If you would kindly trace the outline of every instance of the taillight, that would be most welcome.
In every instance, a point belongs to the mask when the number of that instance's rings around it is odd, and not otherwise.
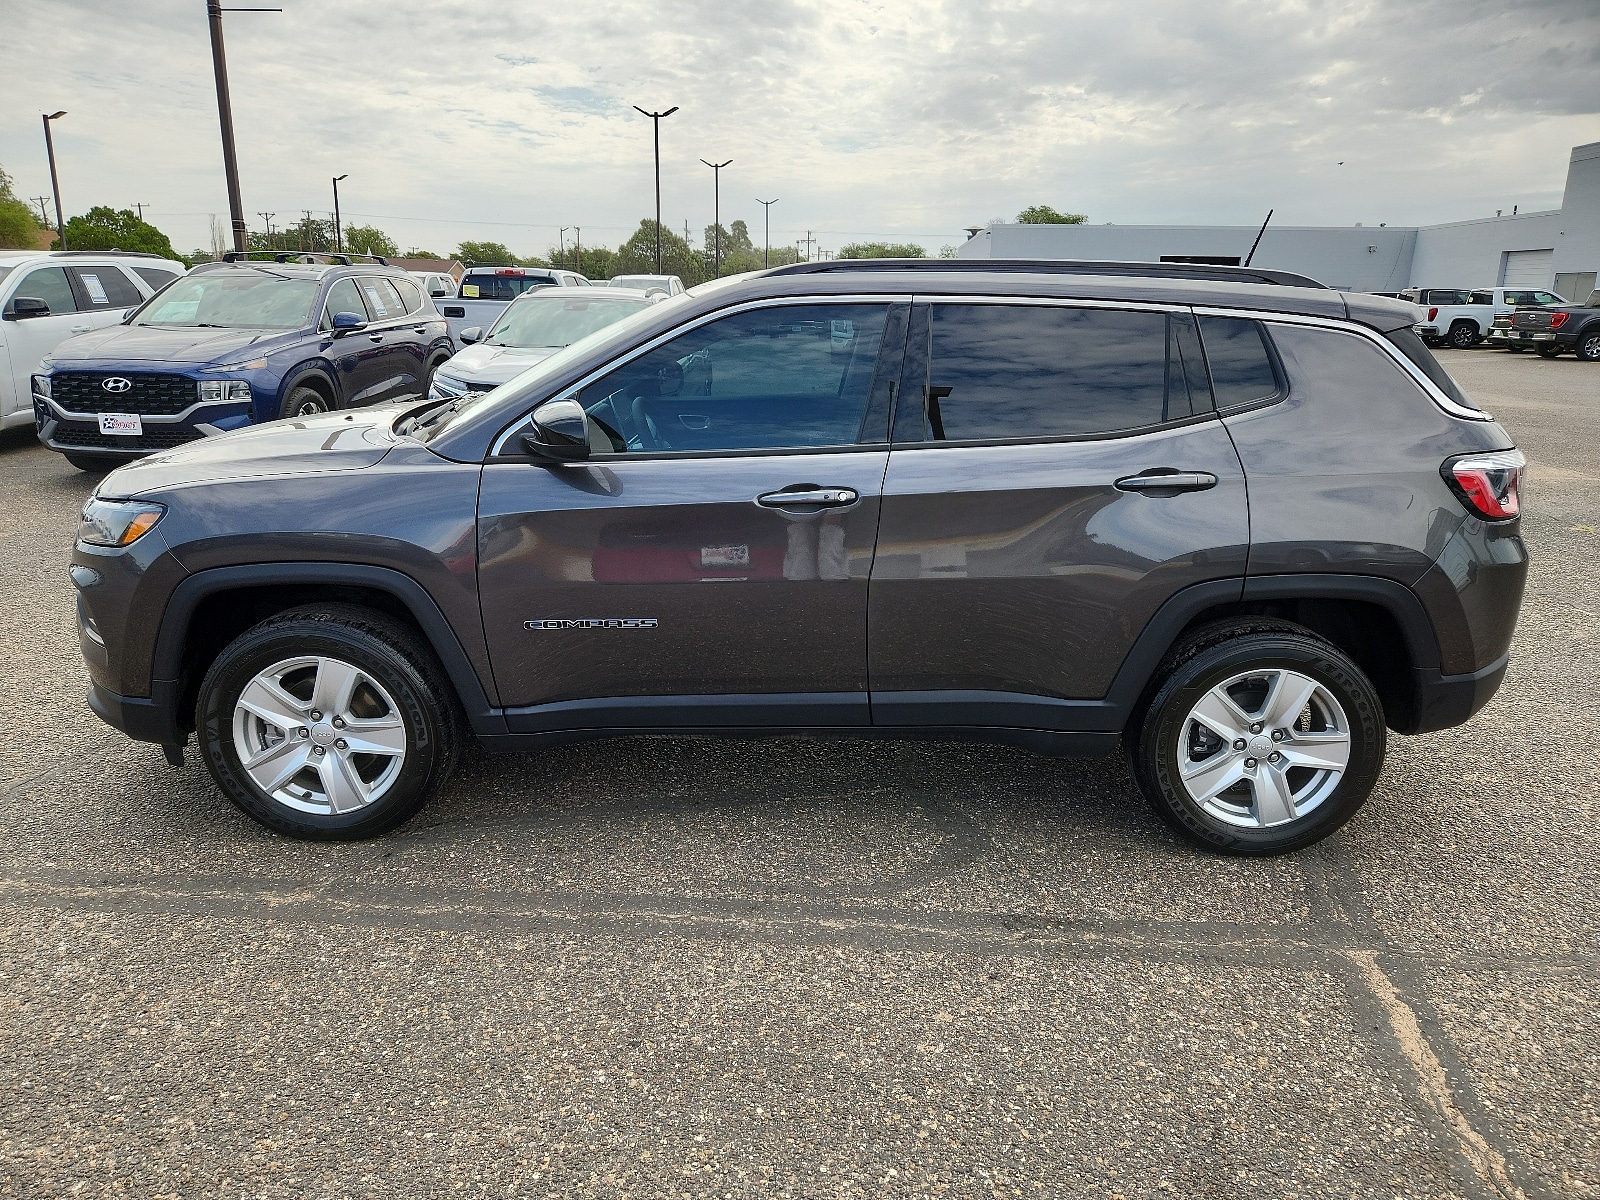
[[[1519,516],[1521,491],[1526,460],[1520,451],[1514,449],[1483,454],[1472,454],[1448,460],[1442,465],[1442,474],[1471,513],[1486,520],[1508,520]]]
[[[1437,320],[1438,308],[1436,307],[1429,307],[1427,320],[1431,322]]]
[[[1565,324],[1571,314],[1562,312],[1550,314],[1550,328],[1554,329],[1559,328]]]

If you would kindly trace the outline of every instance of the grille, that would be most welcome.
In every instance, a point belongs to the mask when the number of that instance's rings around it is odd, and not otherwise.
[[[178,428],[147,431],[138,436],[110,436],[100,433],[98,427],[64,421],[59,423],[50,439],[58,446],[130,451],[153,451],[169,448],[195,440],[202,436],[199,431],[192,428]]]
[[[173,415],[181,412],[198,401],[197,383],[191,378],[174,374],[103,372],[62,372],[51,377],[52,396],[58,407],[71,412],[96,412],[137,413],[143,415]],[[132,389],[119,393],[106,392],[101,385],[102,381],[113,376],[131,380]]]

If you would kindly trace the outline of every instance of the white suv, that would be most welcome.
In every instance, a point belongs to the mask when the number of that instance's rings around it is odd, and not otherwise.
[[[30,381],[41,359],[72,336],[117,323],[131,310],[188,269],[182,263],[149,255],[114,252],[62,252],[0,251],[0,429],[33,422]]]

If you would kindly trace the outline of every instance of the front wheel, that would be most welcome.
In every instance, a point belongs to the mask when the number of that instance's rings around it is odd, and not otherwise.
[[[1314,844],[1341,828],[1365,802],[1381,770],[1387,742],[1381,701],[1363,672],[1342,652],[1303,628],[1284,622],[1228,622],[1199,631],[1169,658],[1168,672],[1146,710],[1131,745],[1135,776],[1150,803],[1171,827],[1195,844],[1226,854],[1256,856],[1289,852]]]
[[[319,840],[360,838],[382,833],[408,819],[437,791],[453,768],[458,742],[458,707],[438,661],[414,631],[384,615],[352,605],[320,604],[289,610],[265,620],[239,636],[216,657],[200,686],[196,715],[197,738],[209,771],[227,797],[262,825],[291,836]]]
[[[1507,342],[1505,348],[1509,353],[1518,354],[1523,353],[1526,347],[1518,342]]]
[[[1536,346],[1536,352],[1540,357],[1548,359],[1553,359],[1561,355],[1562,349],[1559,344],[1549,343]]]
[[[1448,334],[1448,340],[1450,345],[1458,349],[1469,349],[1474,347],[1482,340],[1482,335],[1477,326],[1468,321],[1460,321],[1453,325]]]
[[[310,417],[330,411],[327,399],[316,389],[306,386],[293,388],[282,405],[281,416],[288,419]]]

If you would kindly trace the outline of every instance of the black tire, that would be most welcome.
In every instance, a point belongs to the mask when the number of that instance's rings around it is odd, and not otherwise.
[[[201,685],[196,705],[196,728],[200,751],[216,783],[230,800],[258,822],[282,834],[309,840],[348,840],[380,835],[409,819],[443,786],[458,756],[462,718],[458,702],[441,665],[425,642],[410,628],[382,614],[355,605],[332,603],[300,606],[268,618],[237,637],[214,659]],[[270,795],[244,771],[234,737],[234,713],[242,691],[259,673],[286,659],[312,655],[337,659],[370,676],[392,697],[405,731],[405,756],[392,783],[370,804],[344,813],[302,811]]]
[[[449,358],[442,355],[429,364],[422,382],[422,395],[424,399],[429,395],[435,375]]]
[[[1296,851],[1324,839],[1346,824],[1368,798],[1381,770],[1387,745],[1382,703],[1365,674],[1343,652],[1302,627],[1284,621],[1245,618],[1217,623],[1199,630],[1177,647],[1164,665],[1156,691],[1130,725],[1129,750],[1135,777],[1150,804],[1170,827],[1196,845],[1227,855],[1262,856]],[[1285,667],[1318,683],[1337,701],[1349,725],[1350,749],[1348,763],[1334,786],[1305,815],[1268,827],[1235,825],[1216,816],[1191,798],[1179,776],[1179,748],[1191,710],[1212,689],[1236,674]]]
[[[1479,344],[1483,339],[1483,335],[1475,324],[1470,321],[1462,320],[1453,324],[1448,332],[1447,339],[1449,344],[1456,349],[1470,349]]]
[[[1581,335],[1575,351],[1578,358],[1586,362],[1600,362],[1600,329],[1586,331]]]
[[[280,417],[285,419],[308,417],[328,412],[331,407],[326,397],[318,390],[310,386],[300,385],[291,389],[280,409]]]
[[[1507,341],[1505,348],[1509,353],[1518,354],[1523,353],[1526,347],[1519,342],[1513,342]]]
[[[1443,339],[1436,337],[1429,336],[1422,339],[1429,348],[1436,349],[1444,348],[1447,343]]]
[[[63,456],[70,465],[81,471],[94,474],[104,474],[129,460],[115,457],[65,453]]]
[[[1552,359],[1557,358],[1562,352],[1563,348],[1559,344],[1551,343],[1545,343],[1536,347],[1536,352],[1541,358]]]

